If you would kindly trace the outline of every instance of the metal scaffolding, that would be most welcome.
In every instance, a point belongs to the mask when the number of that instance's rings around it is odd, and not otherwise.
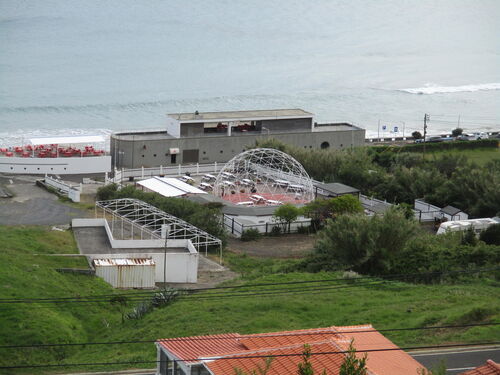
[[[123,222],[130,224],[130,238],[134,238],[134,228],[136,229],[136,233],[142,240],[145,233],[150,239],[186,239],[191,241],[198,251],[204,248],[206,253],[209,246],[218,245],[222,252],[222,241],[206,232],[145,202],[140,200],[129,198],[118,199],[105,201],[97,201],[95,205],[95,216],[98,216],[97,208],[102,209],[104,219],[108,213],[112,216],[112,231],[116,230],[114,224],[115,218],[121,220],[121,228],[122,238],[125,238]]]

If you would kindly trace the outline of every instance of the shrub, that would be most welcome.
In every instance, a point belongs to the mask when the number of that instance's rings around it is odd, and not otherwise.
[[[297,233],[302,234],[309,234],[311,231],[311,226],[300,226],[298,227],[297,228]]]
[[[486,244],[491,245],[500,245],[500,223],[492,225],[482,232],[481,232],[480,236],[480,240],[485,242]]]
[[[462,135],[463,131],[463,129],[457,127],[456,129],[452,130],[452,136],[454,137],[458,137],[458,136]]]
[[[281,235],[282,231],[281,227],[277,225],[274,225],[269,233],[269,235],[273,236],[277,236]]]
[[[114,199],[116,194],[118,190],[118,185],[114,183],[98,188],[96,195],[96,200],[99,201]]]
[[[261,233],[255,228],[251,228],[243,231],[240,239],[243,241],[253,241],[257,240],[261,237]]]
[[[412,131],[412,137],[415,139],[420,139],[422,138],[422,134],[418,131],[414,131],[413,133]]]

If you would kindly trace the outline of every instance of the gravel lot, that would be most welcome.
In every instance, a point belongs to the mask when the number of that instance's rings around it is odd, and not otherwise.
[[[0,186],[4,186],[15,195],[10,198],[0,198],[0,225],[54,225],[69,224],[73,218],[80,217],[86,217],[87,213],[83,211],[64,204],[59,201],[57,196],[35,185],[36,178],[32,177],[10,177],[0,176]]]

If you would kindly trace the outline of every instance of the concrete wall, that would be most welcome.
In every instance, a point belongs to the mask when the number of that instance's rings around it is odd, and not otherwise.
[[[355,146],[363,146],[365,142],[365,130],[361,129],[354,130],[323,132],[303,132],[272,134],[253,134],[226,136],[211,136],[165,139],[155,139],[153,136],[150,140],[132,141],[118,140],[111,136],[111,153],[119,155],[118,160],[118,168],[129,168],[152,167],[161,165],[166,166],[172,165],[169,153],[169,148],[180,148],[180,153],[176,159],[176,164],[182,164],[182,150],[188,150],[199,149],[199,163],[227,162],[233,157],[245,150],[247,146],[254,145],[256,141],[271,138],[277,139],[285,143],[308,149],[319,149],[321,144],[326,141],[332,149],[350,148],[352,143]],[[117,147],[115,152],[115,143]]]
[[[199,255],[190,240],[178,239],[169,239],[167,243],[167,247],[187,249],[187,252],[174,253],[170,252],[166,253],[167,277],[167,282],[176,283],[197,283],[197,277]],[[115,240],[112,235],[110,229],[106,220],[102,218],[94,219],[72,219],[72,227],[93,227],[104,226],[110,243],[112,248],[127,249],[154,248],[163,248],[165,243],[164,240]],[[87,254],[91,259],[120,258],[152,258],[156,265],[155,270],[155,282],[163,282],[164,278],[165,253],[161,252],[152,253],[146,252],[137,253],[127,252],[117,254]]]
[[[204,123],[181,123],[180,134],[181,132],[181,137],[195,137],[202,136],[204,133]]]
[[[0,173],[23,174],[37,174],[41,175],[48,174],[56,174],[60,175],[73,174],[84,174],[103,173],[111,171],[111,156],[90,157],[43,158],[0,157]]]

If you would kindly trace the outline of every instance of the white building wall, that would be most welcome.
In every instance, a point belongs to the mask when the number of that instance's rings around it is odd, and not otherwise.
[[[84,174],[103,173],[111,171],[111,156],[82,157],[54,158],[32,158],[10,157],[0,157],[0,173],[23,174],[56,174],[60,175],[71,174]]]

